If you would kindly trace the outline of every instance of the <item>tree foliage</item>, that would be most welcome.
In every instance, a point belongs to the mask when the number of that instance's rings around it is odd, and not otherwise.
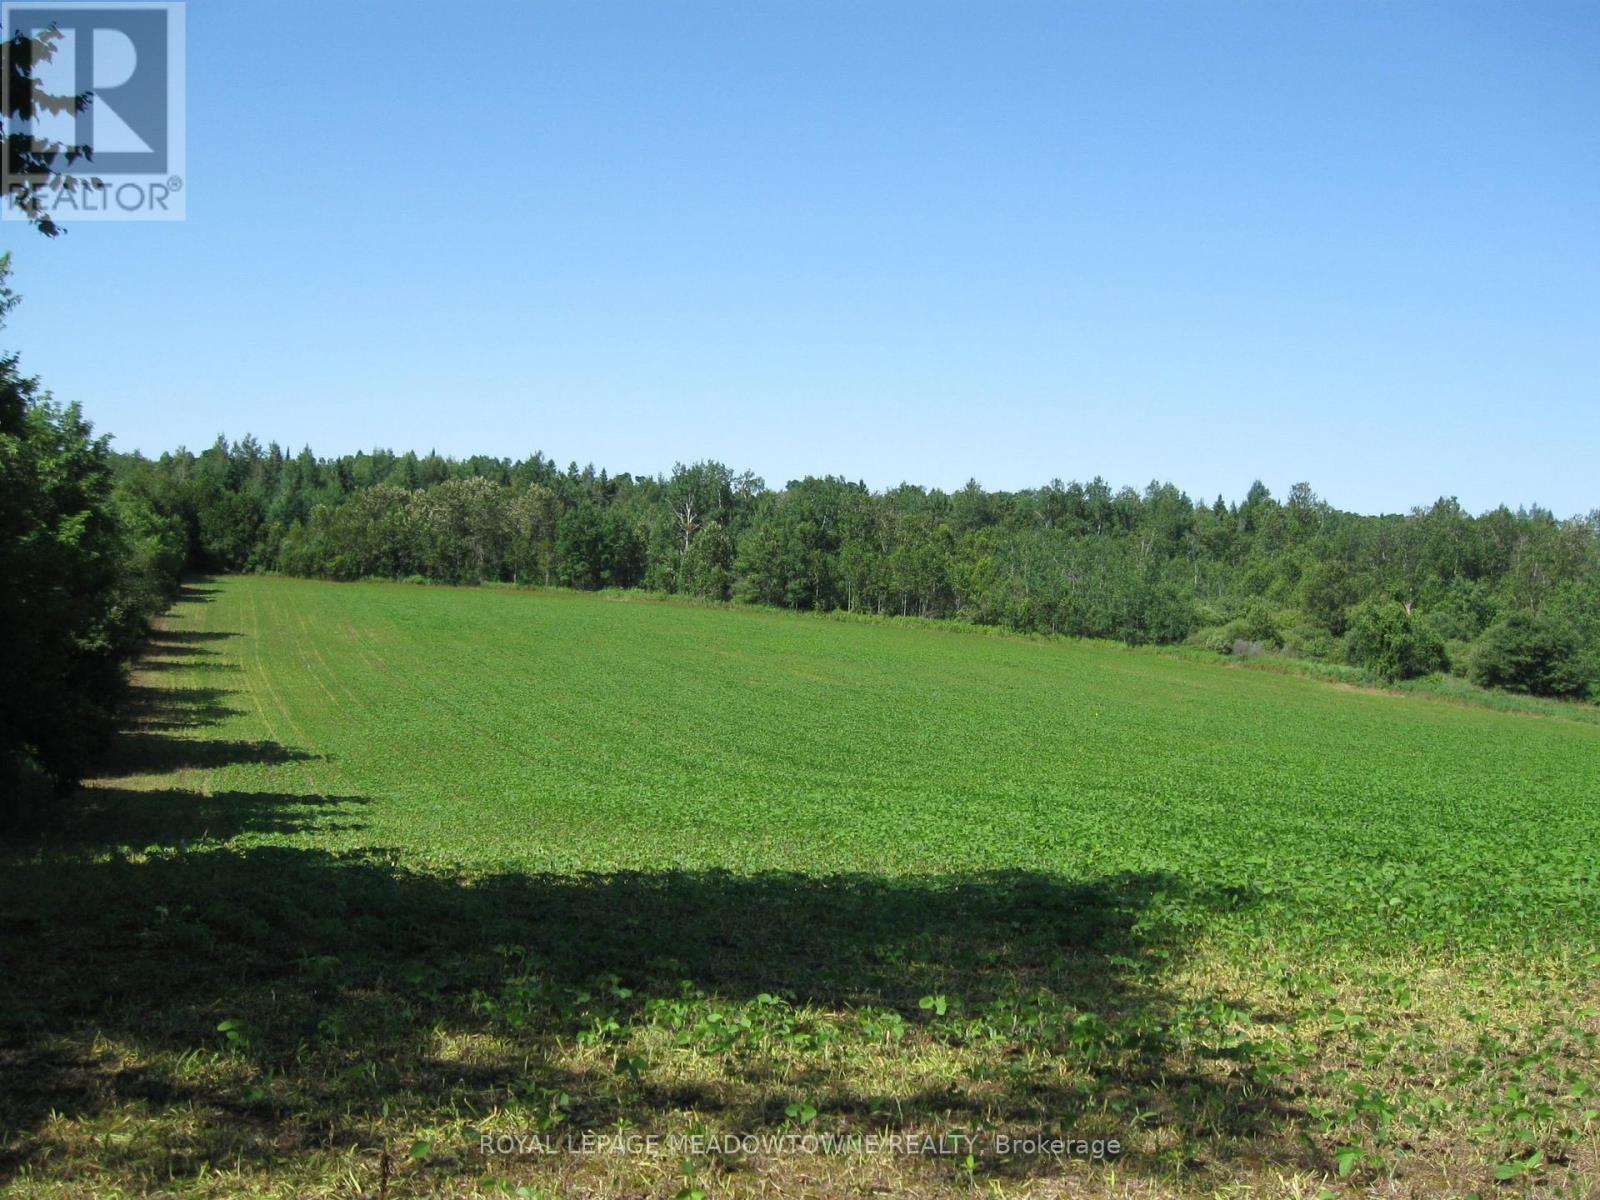
[[[1542,611],[1572,633],[1552,651],[1575,678],[1586,679],[1600,639],[1600,517],[1561,521],[1542,509],[1497,509],[1474,518],[1449,498],[1403,515],[1365,516],[1335,510],[1302,483],[1281,503],[1258,480],[1239,503],[1197,503],[1171,484],[1116,489],[1100,478],[1014,492],[986,491],[974,480],[952,493],[905,484],[879,493],[840,477],[807,477],[774,489],[716,462],[681,464],[665,477],[614,475],[546,459],[449,458],[377,451],[326,460],[246,440],[127,464],[164,479],[165,514],[189,531],[193,563],[213,568],[278,570],[337,579],[422,577],[457,583],[501,581],[584,588],[625,587],[798,609],[957,619],[1033,631],[1159,644],[1190,640],[1226,651],[1241,646],[1356,663],[1387,680],[1463,666],[1489,628],[1518,610]]]
[[[33,35],[19,30],[0,40],[0,72],[4,77],[5,106],[0,114],[9,202],[14,204],[40,232],[53,238],[63,231],[50,213],[54,198],[83,189],[99,189],[102,185],[98,178],[77,173],[80,163],[92,161],[92,146],[69,144],[36,136],[32,123],[46,114],[79,114],[93,101],[90,93],[55,94],[40,87],[36,78],[37,65],[51,61],[60,48],[62,33],[53,27]]]
[[[0,359],[0,579],[0,715],[5,757],[4,778],[13,785],[25,755],[57,780],[70,780],[74,762],[89,758],[111,730],[118,690],[117,655],[127,635],[117,594],[116,530],[108,515],[110,476],[103,441],[96,440],[77,409],[56,407],[40,396],[36,380],[20,375],[15,355]]]
[[[1575,628],[1555,616],[1516,610],[1490,627],[1473,654],[1470,669],[1472,679],[1480,685],[1561,698],[1582,698],[1588,694],[1596,676]]]
[[[1381,679],[1389,681],[1412,678],[1445,670],[1448,665],[1445,647],[1438,634],[1395,600],[1365,602],[1355,610],[1345,642],[1349,661],[1366,668]]]
[[[0,798],[14,800],[25,773],[41,773],[65,789],[91,764],[113,731],[124,689],[123,664],[140,643],[147,617],[170,601],[189,551],[179,520],[171,511],[176,499],[166,477],[148,464],[135,465],[118,488],[107,438],[97,437],[77,406],[59,406],[20,370],[17,355],[0,356],[0,581]],[[16,302],[6,285],[10,257],[0,255],[0,317]]]

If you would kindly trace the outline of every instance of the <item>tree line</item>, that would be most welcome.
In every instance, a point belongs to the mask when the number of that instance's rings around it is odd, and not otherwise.
[[[1370,516],[1336,510],[1302,482],[1280,500],[1258,481],[1238,502],[1196,502],[1169,482],[1117,490],[1100,478],[1010,492],[985,490],[975,480],[953,493],[906,484],[880,492],[839,477],[808,477],[777,488],[713,461],[679,465],[665,476],[614,475],[544,457],[459,459],[386,451],[322,458],[245,438],[190,452],[118,459],[118,492],[150,556],[209,570],[275,571],[328,579],[416,579],[458,584],[497,582],[585,589],[624,588],[796,609],[955,619],[1019,630],[1150,643],[1190,642],[1227,653],[1267,650],[1358,665],[1387,680],[1451,670],[1490,685],[1565,697],[1587,697],[1600,675],[1600,511],[1565,521],[1538,507],[1470,514],[1451,498],[1402,514]]]

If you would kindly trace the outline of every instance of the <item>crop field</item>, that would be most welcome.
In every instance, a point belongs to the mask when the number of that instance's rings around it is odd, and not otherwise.
[[[1153,651],[867,621],[565,594],[235,577],[189,585],[135,672],[135,713],[107,771],[36,832],[0,850],[0,1185],[17,1196],[943,1195],[1323,1197],[1600,1194],[1600,725],[1204,664]]]

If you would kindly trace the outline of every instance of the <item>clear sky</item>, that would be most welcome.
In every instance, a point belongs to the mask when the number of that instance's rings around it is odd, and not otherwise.
[[[955,488],[970,476],[1004,489],[1101,474],[1119,486],[1168,478],[1195,496],[1239,498],[1257,476],[1279,495],[1302,478],[1339,507],[1390,512],[1452,494],[1473,509],[1538,502],[1565,516],[1600,507],[1600,8],[1583,3],[788,3],[304,3],[191,0],[188,13],[188,222],[77,225],[56,242],[1,224],[24,300],[0,340],[126,448],[150,452],[248,433],[326,454],[374,447],[553,458],[646,474],[709,456],[777,482],[810,473]]]

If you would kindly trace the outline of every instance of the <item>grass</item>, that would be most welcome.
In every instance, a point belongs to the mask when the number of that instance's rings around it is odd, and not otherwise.
[[[0,857],[0,1185],[21,1196],[150,1194],[315,1196],[1008,1194],[1138,1196],[1599,1195],[1600,731],[1584,720],[1546,719],[1118,649],[674,604],[514,592],[236,578],[190,587],[152,642],[136,679],[137,714],[106,774]],[[1008,1154],[997,1138],[1043,1135],[1118,1145],[1106,1158],[1034,1142]]]
[[[1414,679],[1383,681],[1364,668],[1281,653],[1267,653],[1236,656],[1219,654],[1211,650],[1188,646],[1162,647],[1156,652],[1189,660],[1239,668],[1303,676],[1358,687],[1434,698],[1444,702],[1600,724],[1600,704],[1590,701],[1556,699],[1482,687],[1454,674],[1432,674]]]

